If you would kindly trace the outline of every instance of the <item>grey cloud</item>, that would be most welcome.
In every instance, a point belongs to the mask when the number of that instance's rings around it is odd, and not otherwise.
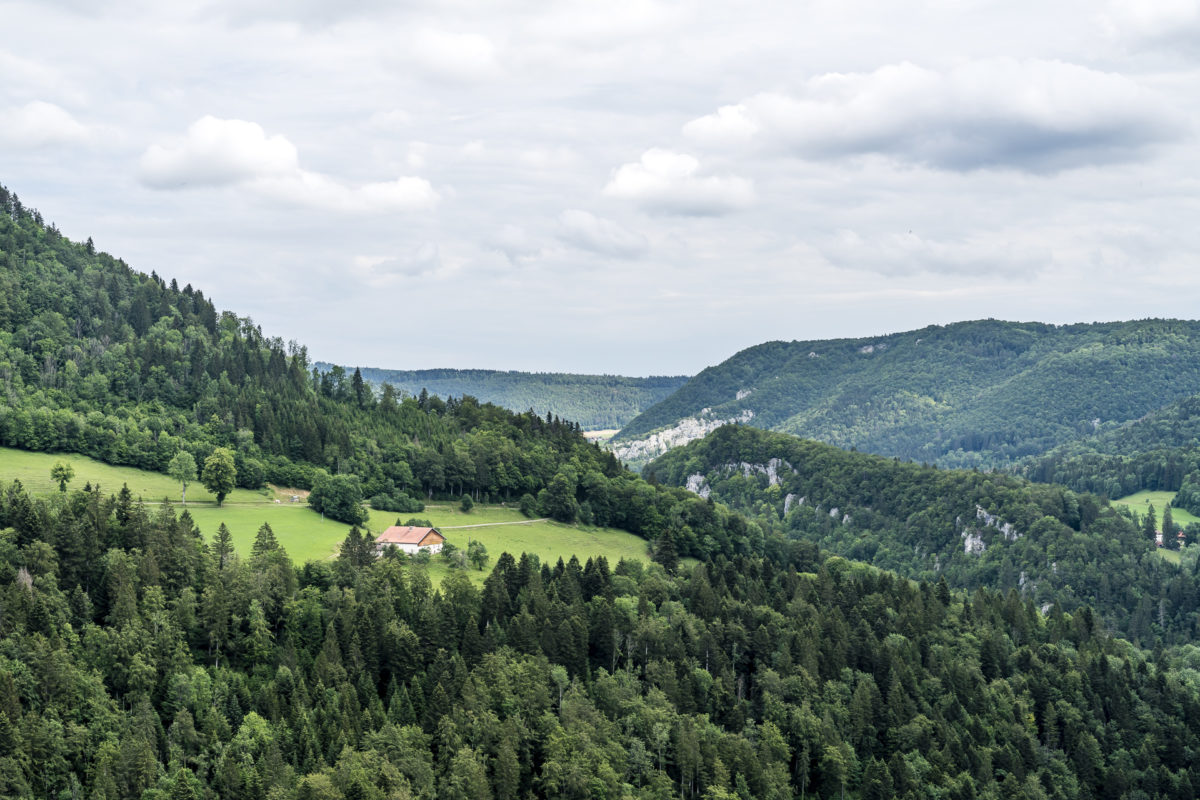
[[[1013,279],[1028,278],[1054,264],[1051,250],[1038,244],[1014,241],[1018,235],[1010,230],[999,234],[987,233],[956,240],[942,240],[923,237],[912,232],[862,236],[856,231],[842,230],[818,247],[819,252],[832,263],[840,267],[867,271],[888,276],[928,274],[982,278]]]
[[[415,277],[436,272],[443,265],[439,249],[435,243],[426,242],[410,253],[396,257],[378,259],[368,257],[358,258],[358,266],[368,272],[370,276],[375,278],[388,276]]]
[[[967,62],[940,72],[907,62],[886,66],[869,73],[827,74],[811,79],[796,93],[765,92],[684,125],[685,136],[712,147],[741,147],[751,143],[782,149],[809,160],[880,153],[903,161],[952,170],[1004,167],[1037,172],[1136,159],[1151,145],[1180,137],[1186,129],[1182,119],[1164,99],[1127,77],[1056,61],[1000,59]]]

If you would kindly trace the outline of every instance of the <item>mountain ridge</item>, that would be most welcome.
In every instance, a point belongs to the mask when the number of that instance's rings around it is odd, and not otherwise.
[[[722,363],[703,370],[671,396],[631,421],[613,440],[617,456],[634,463],[664,451],[637,445],[690,419],[711,424],[738,419],[754,426],[814,438],[834,445],[949,466],[998,466],[1045,451],[1106,426],[1121,424],[1200,391],[1200,322],[1185,320],[1149,320],[1061,325],[988,319],[962,322],[872,337],[766,343],[741,351]]]
[[[443,398],[470,395],[483,402],[490,402],[516,412],[531,410],[543,416],[550,414],[576,422],[587,430],[618,429],[641,412],[670,395],[688,380],[688,376],[655,375],[640,377],[622,375],[478,369],[439,368],[416,370],[400,370],[358,365],[358,369],[364,380],[378,387],[388,383],[401,392],[416,396],[423,390]],[[320,371],[329,372],[336,364],[318,361],[313,365]],[[343,365],[342,369],[351,372],[357,367]]]

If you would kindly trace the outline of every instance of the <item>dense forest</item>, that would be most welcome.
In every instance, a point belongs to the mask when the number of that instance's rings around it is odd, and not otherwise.
[[[385,383],[406,394],[418,397],[422,391],[444,398],[468,395],[514,411],[531,410],[542,417],[548,414],[578,423],[585,431],[619,429],[640,413],[669,396],[689,379],[685,376],[652,376],[643,378],[619,376],[464,369],[433,369],[409,371],[361,367],[360,372],[364,380],[381,389]],[[322,372],[330,371],[334,365],[318,361],[314,366]]]
[[[1014,466],[1014,471],[1037,481],[1060,483],[1081,491],[1088,491],[1114,498],[1142,490],[1180,491],[1174,504],[1200,514],[1200,395],[1193,395],[1112,430],[1107,430],[1061,446],[1043,455],[1028,458]]]
[[[874,338],[768,343],[753,347],[701,372],[673,395],[636,418],[615,437],[614,444],[627,445],[690,418],[698,421],[733,420],[860,450],[947,466],[1000,466],[1142,416],[1200,391],[1200,321],[1156,320],[1059,326],[987,320],[952,324]]]
[[[365,798],[783,798],[1193,798],[1200,784],[1200,650],[1190,647],[1152,657],[1108,635],[1089,609],[1043,611],[1016,590],[955,594],[943,582],[917,584],[792,543],[767,553],[718,557],[673,575],[659,566],[589,560],[549,565],[502,555],[481,589],[457,571],[435,589],[421,567],[394,554],[376,561],[352,534],[337,561],[294,566],[265,525],[244,559],[219,534],[205,542],[188,517],[165,505],[152,514],[127,496],[105,497],[88,488],[37,500],[14,484],[0,495],[0,793],[15,798],[298,800]]]
[[[943,577],[952,587],[1015,590],[1041,607],[1056,603],[1069,610],[1090,604],[1109,627],[1144,645],[1195,640],[1200,632],[1200,576],[1162,561],[1154,552],[1153,535],[1095,496],[998,473],[944,469],[838,449],[824,444],[745,426],[725,426],[704,439],[665,454],[645,468],[646,477],[664,484],[689,487],[754,518],[766,529],[811,542],[828,551],[931,582]]]

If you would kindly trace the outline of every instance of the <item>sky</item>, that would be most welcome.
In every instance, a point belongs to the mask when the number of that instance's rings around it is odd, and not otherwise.
[[[719,3],[630,0],[532,2],[247,0],[0,1],[0,181],[73,239],[87,239],[138,269],[190,284],[272,335],[303,343],[314,360],[398,369],[449,367],[626,374],[691,374],[763,341],[860,337],[985,317],[1059,323],[1156,317],[1195,317],[1200,306],[1200,0],[878,2],[854,0]]]

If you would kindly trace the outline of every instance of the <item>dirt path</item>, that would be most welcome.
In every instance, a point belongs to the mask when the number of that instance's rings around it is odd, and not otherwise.
[[[438,530],[453,530],[515,525],[527,525],[540,522],[548,522],[550,518],[541,518],[537,519],[494,523],[486,523],[458,526],[438,526]]]

